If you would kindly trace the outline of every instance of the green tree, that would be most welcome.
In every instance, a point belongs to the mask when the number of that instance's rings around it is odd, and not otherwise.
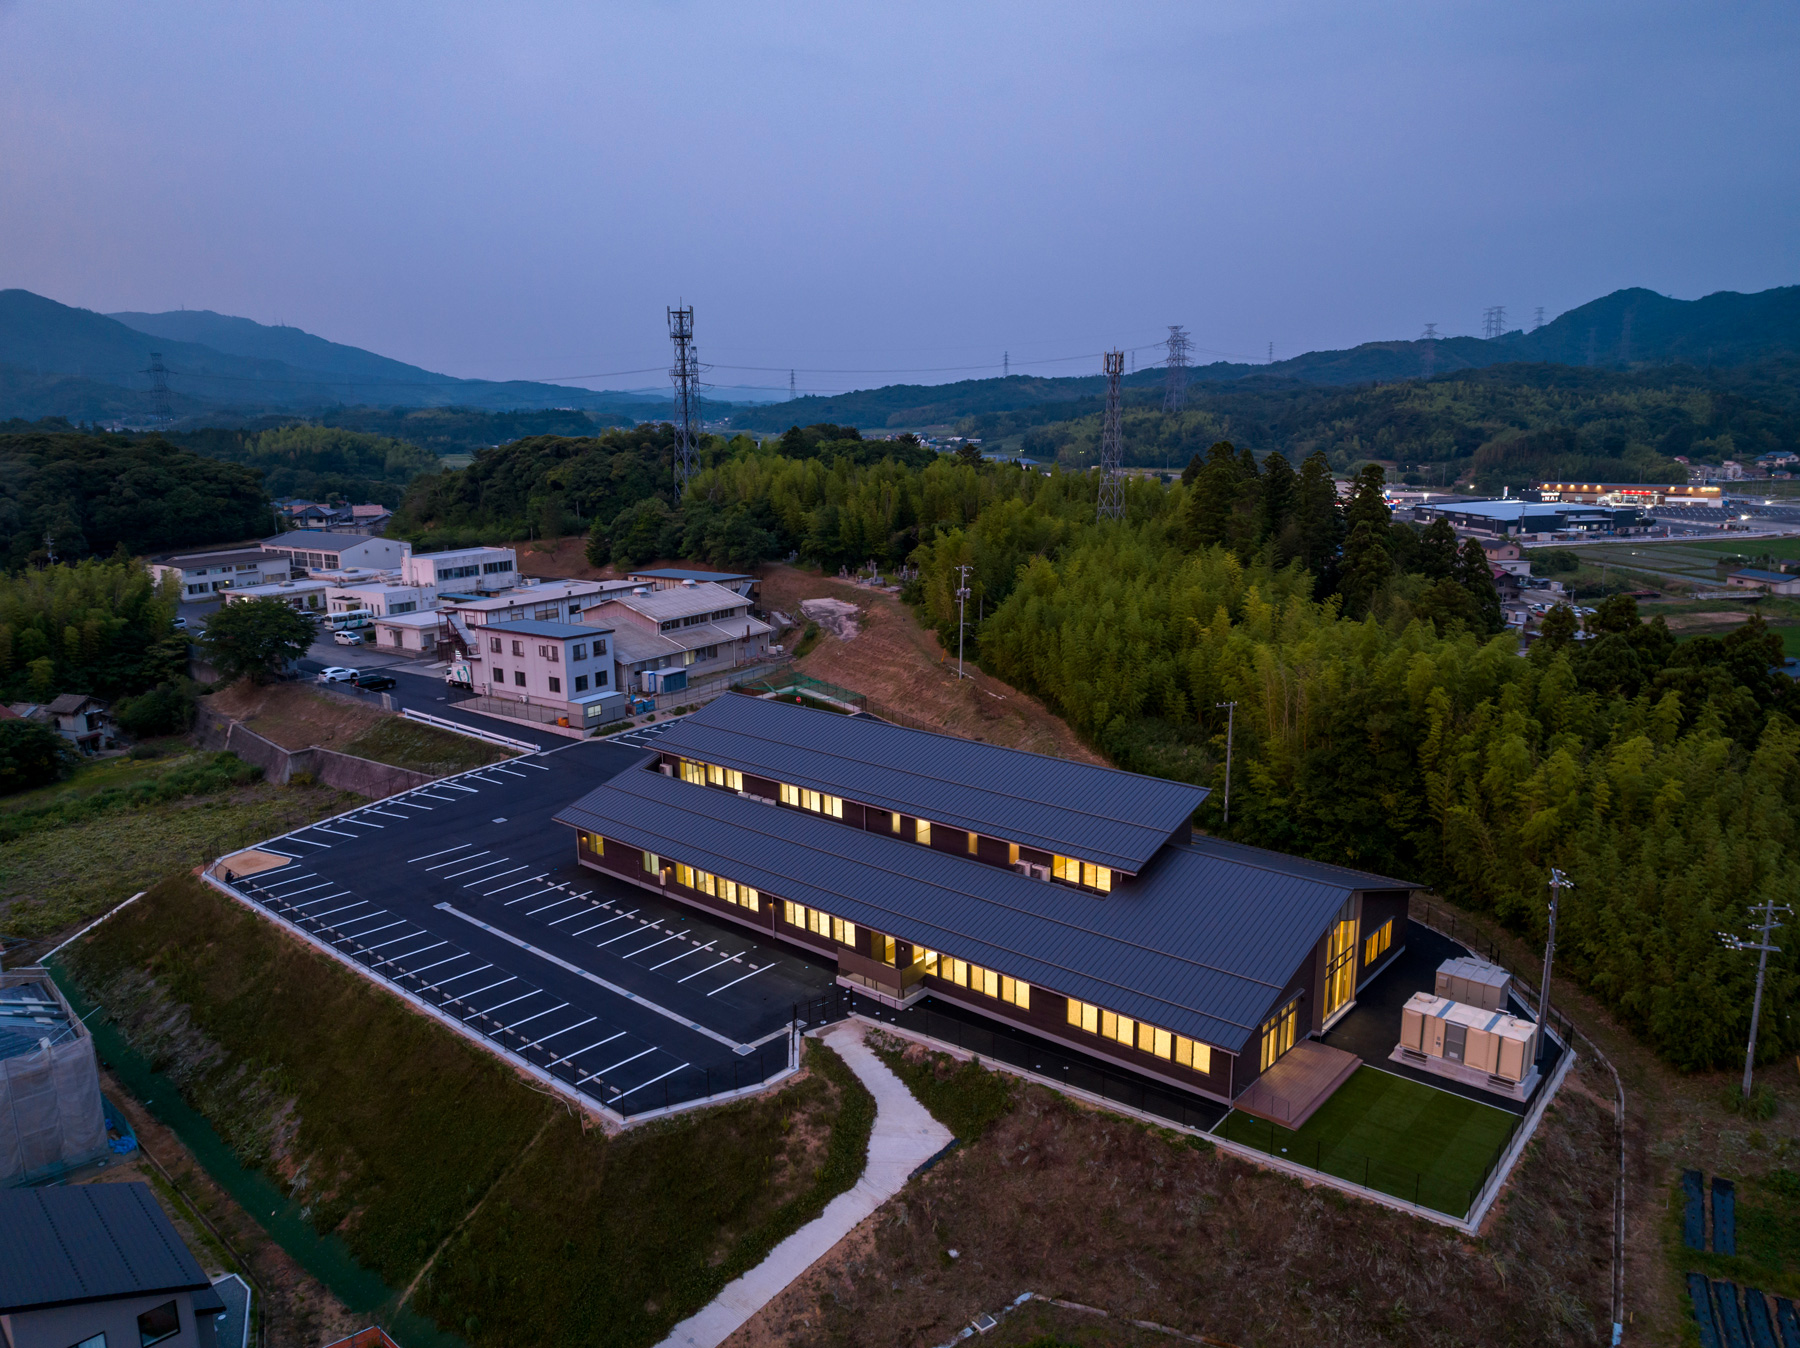
[[[1504,616],[1491,565],[1480,542],[1471,538],[1465,540],[1458,555],[1454,571],[1454,579],[1470,596],[1479,615],[1479,630],[1492,634],[1504,629]]]
[[[114,720],[127,734],[138,737],[180,734],[189,729],[193,723],[196,705],[196,690],[191,680],[180,678],[168,681],[136,697],[120,701],[114,708]]]
[[[285,671],[290,664],[305,654],[315,636],[315,620],[278,599],[258,599],[224,605],[209,621],[197,644],[225,681],[247,676],[255,682],[265,682]]]
[[[8,794],[52,783],[65,776],[79,758],[72,744],[52,727],[39,722],[14,718],[0,721],[0,794]]]
[[[1288,459],[1277,450],[1265,456],[1262,466],[1259,537],[1271,541],[1278,566],[1284,564],[1298,554],[1298,536],[1294,528],[1298,480]]]
[[[1314,452],[1302,464],[1296,491],[1295,516],[1299,534],[1300,550],[1298,554],[1306,569],[1316,575],[1322,575],[1334,564],[1343,534],[1343,519],[1329,463],[1323,452]]]
[[[1365,518],[1354,526],[1344,544],[1339,592],[1343,597],[1345,615],[1359,619],[1367,615],[1393,575],[1393,565],[1386,538]]]
[[[1195,478],[1190,490],[1187,521],[1188,536],[1193,547],[1206,547],[1231,541],[1234,515],[1238,507],[1243,470],[1234,448],[1229,442],[1221,441],[1211,446],[1205,466]]]
[[[1457,571],[1459,545],[1455,530],[1446,518],[1438,516],[1422,531],[1418,553],[1418,571],[1433,580],[1450,580]]]

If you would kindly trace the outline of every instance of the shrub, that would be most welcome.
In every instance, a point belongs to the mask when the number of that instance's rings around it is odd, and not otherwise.
[[[192,681],[177,679],[159,684],[147,692],[119,703],[115,710],[115,719],[122,730],[135,737],[180,734],[189,729],[194,719],[196,695]]]
[[[41,722],[11,719],[0,722],[0,794],[8,794],[52,783],[60,779],[73,767],[78,757],[73,745],[52,727]]]

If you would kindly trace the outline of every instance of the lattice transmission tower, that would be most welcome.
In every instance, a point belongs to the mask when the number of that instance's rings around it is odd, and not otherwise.
[[[1169,325],[1166,346],[1164,405],[1164,412],[1181,412],[1185,405],[1186,374],[1189,364],[1190,341],[1183,325]]]
[[[167,381],[167,372],[161,353],[153,351],[150,355],[150,366],[143,372],[150,376],[151,384],[152,414],[157,420],[165,422],[173,420]]]
[[[1437,325],[1434,321],[1425,324],[1424,330],[1420,339],[1425,345],[1421,354],[1422,378],[1429,380],[1433,375],[1435,368],[1437,334]]]
[[[1104,354],[1104,369],[1107,381],[1106,404],[1102,423],[1100,477],[1097,511],[1097,519],[1121,519],[1124,513],[1122,459],[1121,379],[1124,370],[1124,352],[1113,351]]]
[[[1505,332],[1505,305],[1490,307],[1484,310],[1483,331],[1484,338],[1491,339],[1503,336]]]
[[[683,496],[696,469],[696,445],[700,428],[699,385],[699,367],[693,341],[693,310],[691,306],[667,309],[669,333],[674,347],[674,362],[670,370],[673,386],[674,474],[678,499]]]

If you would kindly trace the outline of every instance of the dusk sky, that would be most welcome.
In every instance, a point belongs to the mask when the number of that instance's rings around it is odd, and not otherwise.
[[[302,328],[459,376],[590,380],[592,387],[655,386],[668,359],[664,306],[689,301],[711,381],[824,390],[997,374],[1004,350],[1018,372],[1094,373],[1106,345],[1148,349],[1172,322],[1189,326],[1199,358],[1259,359],[1380,338],[1479,332],[1484,307],[1504,303],[1514,327],[1632,284],[1684,298],[1800,282],[1800,12],[1790,3],[1080,4],[346,4],[269,5],[0,0],[0,282],[100,311],[204,308]]]

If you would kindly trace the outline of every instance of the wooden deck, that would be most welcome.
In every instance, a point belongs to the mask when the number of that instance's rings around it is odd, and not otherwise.
[[[1327,1046],[1313,1039],[1298,1043],[1233,1102],[1237,1110],[1296,1130],[1362,1065],[1362,1060],[1353,1054]]]

